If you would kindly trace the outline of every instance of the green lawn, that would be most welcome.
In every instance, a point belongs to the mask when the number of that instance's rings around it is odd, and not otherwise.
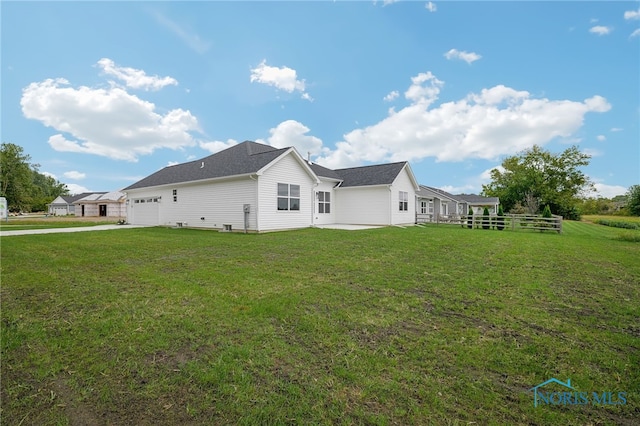
[[[640,408],[640,244],[616,239],[623,230],[577,222],[564,222],[563,234],[464,229],[456,226],[434,226],[348,231],[310,229],[266,234],[235,234],[183,229],[147,228],[84,233],[2,237],[1,241],[2,425],[110,424],[490,424],[637,424]],[[545,405],[535,408],[530,388],[553,377],[570,382],[578,392],[627,392],[625,405]],[[553,384],[546,390],[565,391]]]

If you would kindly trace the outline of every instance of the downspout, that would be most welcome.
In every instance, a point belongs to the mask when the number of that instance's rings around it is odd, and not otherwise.
[[[316,194],[317,196],[315,189],[319,186],[319,182],[316,182],[313,186],[311,190],[311,201],[312,205],[311,212],[311,227],[315,227],[315,211],[317,207],[317,201]]]
[[[392,185],[388,185],[389,193],[390,206],[389,213],[390,213],[389,220],[389,226],[393,225],[392,224],[393,206],[393,196]]]
[[[258,176],[257,174],[255,178],[250,173],[249,178],[252,180],[256,182],[256,188],[255,195],[256,193],[255,204],[256,226],[256,232],[260,232],[259,223],[259,212],[258,208],[259,204],[259,185]]]

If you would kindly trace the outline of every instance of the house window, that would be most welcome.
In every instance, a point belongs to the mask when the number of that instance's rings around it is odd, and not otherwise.
[[[430,200],[429,203],[428,212],[431,214],[435,213],[434,212],[434,204],[433,200]]]
[[[173,202],[177,202],[178,198],[177,197],[177,189],[173,189],[172,193],[173,195]]]
[[[444,203],[441,203],[441,214],[443,215],[447,215],[448,213],[448,204]]]
[[[422,214],[426,214],[427,212],[427,201],[423,200],[422,199],[421,204],[420,213]]]
[[[278,183],[277,190],[278,190],[277,205],[277,209],[280,211],[300,211],[300,185]]]
[[[402,211],[408,211],[408,192],[403,191],[399,191],[399,210]]]
[[[318,213],[330,213],[330,192],[327,192],[322,191],[318,192]]]

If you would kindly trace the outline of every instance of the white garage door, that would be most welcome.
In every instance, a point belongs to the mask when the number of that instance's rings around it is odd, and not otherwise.
[[[159,225],[159,197],[151,197],[153,198],[134,199],[131,211],[132,211],[132,218],[129,223],[140,225]]]
[[[68,212],[66,207],[54,207],[53,212],[54,215],[58,215],[62,216],[63,215],[67,215]]]

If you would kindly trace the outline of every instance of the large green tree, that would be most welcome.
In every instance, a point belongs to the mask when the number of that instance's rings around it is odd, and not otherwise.
[[[640,185],[633,185],[628,189],[627,196],[627,209],[631,215],[640,216]]]
[[[531,213],[539,213],[541,207],[548,204],[552,212],[568,219],[579,219],[578,207],[580,194],[587,190],[593,190],[593,184],[580,168],[589,164],[590,156],[579,151],[577,147],[573,146],[558,154],[547,151],[538,146],[534,146],[502,161],[501,168],[494,168],[490,173],[492,181],[483,187],[482,195],[498,197],[505,210],[509,211],[518,204],[526,206]]]
[[[69,194],[66,185],[49,176],[39,173],[39,165],[30,163],[31,157],[24,153],[23,147],[10,143],[2,143],[0,150],[0,196],[5,197],[10,211],[21,211],[44,210],[47,204],[54,200],[57,196]]]

